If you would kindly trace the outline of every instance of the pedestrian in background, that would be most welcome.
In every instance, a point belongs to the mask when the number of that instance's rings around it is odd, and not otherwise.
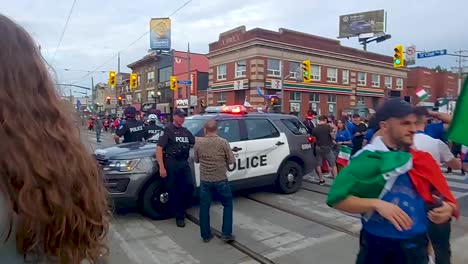
[[[196,163],[200,163],[200,212],[199,210],[201,236],[204,242],[209,242],[213,237],[211,232],[210,217],[209,213],[213,195],[218,196],[223,207],[223,216],[222,235],[221,239],[226,242],[230,242],[234,240],[232,233],[233,217],[233,207],[232,196],[227,176],[227,170],[229,165],[235,162],[234,156],[227,140],[217,135],[218,128],[216,120],[210,120],[204,125],[205,137],[197,139],[194,149],[194,158]]]
[[[363,143],[365,135],[367,130],[367,126],[363,123],[359,114],[354,114],[352,118],[353,123],[354,127],[352,135],[353,135],[353,140],[352,138],[353,146],[352,155],[353,155],[363,147]]]
[[[95,127],[96,137],[97,143],[98,143],[102,142],[100,138],[102,131],[104,127],[102,120],[99,116],[97,116],[94,122],[95,123]]]
[[[322,174],[322,165],[324,161],[328,162],[331,172],[333,179],[337,174],[336,161],[336,157],[333,152],[334,141],[336,136],[336,131],[328,122],[327,116],[320,116],[318,122],[319,123],[316,128],[312,131],[312,136],[316,137],[316,153],[317,163],[316,172],[318,176],[320,185],[324,185],[325,181]]]
[[[80,140],[78,131],[73,127],[72,113],[68,111],[41,56],[36,43],[24,29],[5,16],[0,15],[0,104],[0,137],[2,141],[0,145],[0,263],[10,264],[23,263],[65,263],[70,264],[89,263],[99,263],[108,250],[105,244],[109,223],[107,195],[97,164]],[[24,118],[37,116],[41,118]]]

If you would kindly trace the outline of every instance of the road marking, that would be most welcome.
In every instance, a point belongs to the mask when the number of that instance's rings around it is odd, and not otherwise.
[[[170,237],[166,235],[147,220],[139,216],[135,218],[132,217],[116,219],[116,224],[113,229],[117,235],[113,235],[120,243],[128,256],[128,252],[132,252],[129,257],[138,259],[137,263],[148,264],[160,264],[193,263],[201,263],[180,246],[173,241]]]
[[[279,236],[275,237],[262,241],[262,243],[272,248],[276,248],[290,243],[298,241],[305,238],[305,237],[297,233],[287,233]]]
[[[468,185],[468,184],[461,183],[455,182],[447,181],[449,186],[452,187],[464,189],[466,189],[468,193]]]
[[[273,259],[281,257],[292,253],[296,251],[311,247],[316,245],[322,243],[342,237],[346,235],[345,233],[337,232],[336,232],[329,235],[321,237],[322,238],[316,238],[310,237],[296,243],[282,247],[276,248],[276,251],[269,253],[265,255],[266,258]]]
[[[110,224],[109,228],[109,232],[111,239],[117,241],[121,249],[123,250],[127,257],[131,259],[133,263],[138,264],[144,264],[135,254],[131,247],[129,245],[118,232],[116,232],[113,224]],[[109,253],[112,254],[112,252]]]
[[[445,174],[445,178],[449,179],[460,180],[467,180],[468,178],[468,176],[464,175],[466,176],[458,176],[447,174]]]

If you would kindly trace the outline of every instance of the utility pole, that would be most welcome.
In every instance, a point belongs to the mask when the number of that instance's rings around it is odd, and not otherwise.
[[[190,49],[190,45],[188,42],[187,55],[187,76],[188,76],[187,80],[190,82],[191,80],[191,65],[190,67],[191,61]],[[185,87],[187,87],[187,99],[188,105],[187,116],[190,116],[191,104],[191,83],[190,83]]]
[[[120,51],[118,54],[118,74],[120,74]]]
[[[91,77],[91,91],[92,93],[91,98],[92,96],[91,100],[94,114],[95,113],[97,113],[96,108],[97,110],[96,99],[96,89],[94,85],[94,79],[95,78]]]
[[[281,85],[281,113],[285,113],[285,103],[284,98],[285,100],[284,79],[285,79],[283,74],[284,70],[283,64],[283,59],[281,59],[280,62],[280,73],[281,81],[280,79]]]
[[[460,51],[456,51],[453,53],[457,54],[458,70],[458,95],[460,95],[462,87],[462,81],[464,65],[464,58],[467,57],[462,54],[464,53],[468,53],[468,51],[466,50],[458,50]]]

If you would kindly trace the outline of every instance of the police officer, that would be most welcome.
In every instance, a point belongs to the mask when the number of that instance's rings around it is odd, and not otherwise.
[[[134,107],[130,106],[125,109],[124,114],[127,120],[122,124],[120,125],[114,137],[116,144],[120,144],[120,137],[124,137],[123,143],[135,142],[144,140],[145,136],[145,132],[143,122],[135,119],[136,113],[137,115],[137,111]]]
[[[153,114],[150,114],[148,117],[148,124],[149,125],[145,126],[145,138],[148,139],[150,138],[164,129],[163,125],[159,122],[157,115]]]
[[[173,123],[166,126],[157,146],[156,155],[159,166],[159,172],[161,177],[166,179],[169,196],[169,205],[176,218],[176,223],[178,227],[185,227],[185,211],[192,196],[193,188],[193,182],[191,172],[188,161],[189,153],[190,148],[195,144],[195,138],[188,129],[182,126],[185,120],[185,111],[181,109],[174,110]]]

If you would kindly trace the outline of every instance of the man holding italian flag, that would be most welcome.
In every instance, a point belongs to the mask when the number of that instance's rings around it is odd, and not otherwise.
[[[351,213],[360,213],[362,217],[362,227],[360,239],[360,249],[356,263],[361,264],[388,263],[402,264],[406,263],[417,264],[428,263],[428,239],[426,234],[430,219],[434,223],[443,223],[447,221],[453,216],[458,217],[458,206],[437,163],[429,153],[415,150],[410,148],[413,144],[413,137],[416,132],[416,117],[414,110],[410,104],[398,98],[393,98],[386,101],[377,112],[375,118],[379,125],[380,135],[373,140],[371,144],[367,145],[352,158],[350,164],[339,173],[332,186],[328,196],[327,204],[339,210]]]

